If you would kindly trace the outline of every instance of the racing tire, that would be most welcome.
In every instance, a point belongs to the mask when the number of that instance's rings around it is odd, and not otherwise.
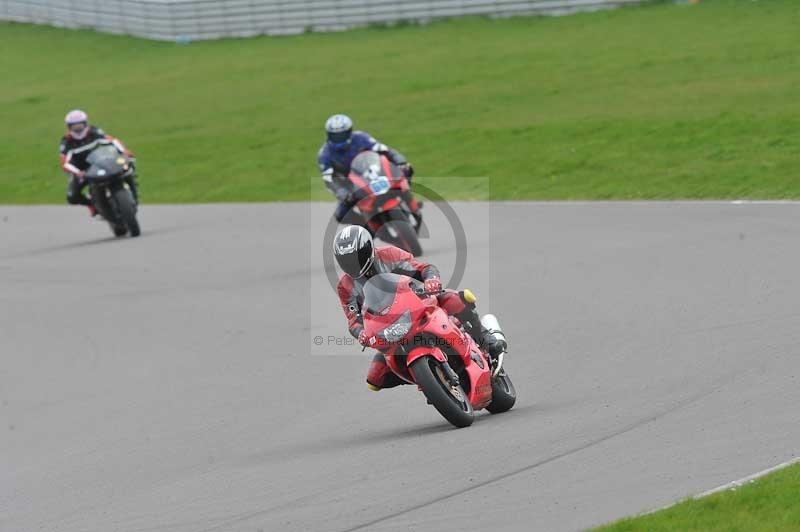
[[[111,225],[111,227],[113,234],[117,237],[123,237],[127,235],[128,231],[127,227],[123,226],[117,226]]]
[[[468,399],[467,395],[461,386],[452,386],[447,380],[441,366],[441,362],[431,356],[423,356],[413,362],[409,368],[414,380],[428,400],[445,419],[457,428],[469,427],[474,421],[474,412],[471,404]]]
[[[141,233],[140,227],[136,215],[136,206],[131,192],[126,188],[122,187],[114,191],[114,198],[117,203],[120,215],[124,224],[130,232],[130,237],[138,237]]]
[[[484,408],[492,414],[496,414],[508,411],[513,407],[516,401],[516,390],[509,376],[506,374],[505,369],[502,369],[499,375],[491,380],[492,392],[492,402]]]

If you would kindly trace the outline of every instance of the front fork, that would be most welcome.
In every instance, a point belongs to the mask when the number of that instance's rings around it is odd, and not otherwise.
[[[125,176],[124,181],[132,195],[135,203],[138,207],[139,202],[138,189],[138,185],[136,181],[136,174],[131,175],[126,177]]]
[[[458,376],[452,368],[448,362],[440,362],[441,366],[446,378],[451,386],[460,386],[460,380]]]

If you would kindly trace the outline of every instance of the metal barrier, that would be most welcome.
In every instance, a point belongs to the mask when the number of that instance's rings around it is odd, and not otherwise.
[[[392,24],[409,21],[424,22],[442,18],[472,15],[499,17],[538,14],[559,14],[608,8],[639,3],[647,0],[440,0],[416,1],[378,0],[69,0],[0,0],[0,20],[26,22],[72,28],[89,28],[103,32],[133,35],[156,40],[192,40],[263,35],[295,34],[312,31],[334,31],[375,24]]]

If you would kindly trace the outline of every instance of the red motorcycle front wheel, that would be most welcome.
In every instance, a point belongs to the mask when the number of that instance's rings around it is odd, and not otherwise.
[[[450,384],[440,362],[431,356],[423,356],[412,363],[409,369],[415,381],[429,401],[443,417],[456,427],[466,427],[472,424],[474,420],[474,412],[466,393],[460,385],[454,386]]]

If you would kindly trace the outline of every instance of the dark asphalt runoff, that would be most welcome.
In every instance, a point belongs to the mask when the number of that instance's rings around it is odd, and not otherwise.
[[[507,367],[520,396],[513,411],[495,416],[480,412],[472,428],[452,429],[413,387],[370,392],[363,380],[370,355],[349,344],[343,315],[323,272],[321,239],[332,204],[270,204],[142,207],[142,238],[114,240],[106,224],[90,220],[83,207],[0,207],[0,531],[170,532],[576,530],[665,505],[798,456],[800,443],[800,204],[711,203],[462,203],[454,205],[467,240],[464,248],[435,204],[426,205],[429,236],[423,240],[427,258],[441,266],[446,281],[459,261],[466,260],[461,284],[477,293],[479,310],[497,314],[511,342]]]

